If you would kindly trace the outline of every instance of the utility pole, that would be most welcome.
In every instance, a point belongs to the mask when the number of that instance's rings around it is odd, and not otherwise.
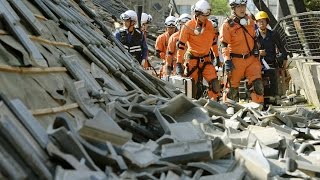
[[[283,15],[283,17],[290,15],[291,15],[288,3],[287,2],[282,0],[278,0],[278,2],[280,6],[281,11]]]

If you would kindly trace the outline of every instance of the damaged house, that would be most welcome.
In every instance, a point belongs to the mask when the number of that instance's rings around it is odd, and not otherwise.
[[[251,107],[235,105],[235,114],[226,114],[227,106],[207,99],[191,100],[167,83],[146,73],[114,37],[110,25],[104,22],[93,3],[81,0],[0,0],[0,161],[0,179],[186,179],[263,179],[289,177],[305,178],[319,177],[320,170],[319,149],[319,122],[320,116],[317,111],[298,107],[277,109],[271,108],[264,112]]]

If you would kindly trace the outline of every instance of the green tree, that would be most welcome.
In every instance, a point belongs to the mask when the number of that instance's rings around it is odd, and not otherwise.
[[[306,6],[307,10],[312,11],[320,11],[320,1],[318,0],[304,0],[304,2]]]
[[[230,10],[229,6],[228,5],[228,1],[226,0],[212,0],[211,2],[212,10],[212,14],[215,15],[219,15],[226,16],[224,15],[229,14]]]

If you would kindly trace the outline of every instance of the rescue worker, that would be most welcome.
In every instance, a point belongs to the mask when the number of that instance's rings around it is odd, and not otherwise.
[[[215,59],[212,59],[213,65],[216,66],[220,67],[221,66],[221,62],[219,57],[218,48],[218,39],[219,35],[218,20],[215,16],[212,15],[207,18],[211,21],[211,22],[215,30],[216,34],[216,35],[213,41],[212,47],[211,49],[214,54]]]
[[[263,11],[259,11],[255,16],[256,23],[258,27],[256,31],[256,33],[257,39],[260,45],[260,60],[262,61],[264,60],[267,65],[272,68],[282,68],[286,66],[287,60],[287,52],[284,47],[281,43],[280,39],[280,35],[278,33],[267,28],[268,25],[270,20],[267,13]]]
[[[127,11],[121,14],[120,18],[123,22],[123,27],[117,31],[115,32],[115,36],[124,46],[133,57],[139,61],[140,65],[142,61],[146,59],[147,55],[147,46],[146,41],[141,31],[135,28],[135,24],[137,23],[137,15],[135,11],[131,10],[127,10]]]
[[[182,27],[178,43],[177,44],[178,48],[177,53],[177,65],[176,70],[178,74],[182,74],[183,69],[182,65],[185,60],[186,76],[191,77],[195,83],[197,87],[193,97],[198,98],[202,97],[203,86],[202,82],[203,78],[207,81],[209,86],[208,91],[208,96],[213,100],[217,100],[219,95],[220,87],[215,68],[211,62],[211,55],[210,50],[216,35],[216,33],[212,24],[208,19],[211,12],[211,5],[207,1],[203,0],[199,0],[194,6],[193,11],[194,15],[192,19],[189,21]]]
[[[248,84],[250,88],[250,96],[252,101],[260,104],[264,102],[264,87],[262,82],[261,69],[261,65],[258,57],[259,53],[255,38],[255,24],[251,17],[246,14],[246,10],[247,0],[229,0],[229,3],[232,13],[231,17],[228,17],[226,21],[222,24],[222,26],[220,33],[220,38],[222,54],[224,59],[224,63],[225,69],[228,75],[227,82],[223,82],[230,87],[229,88],[228,92],[225,92],[228,98],[235,101],[239,101],[239,91],[240,81],[244,78],[248,78]]]
[[[166,74],[169,75],[174,72],[173,70],[175,69],[176,65],[177,44],[180,34],[181,31],[180,31],[184,24],[192,18],[190,14],[184,13],[185,14],[181,14],[179,18],[177,20],[177,29],[180,30],[171,35],[168,41],[168,44],[166,58],[166,65],[165,63],[166,71],[167,71]],[[178,75],[182,76],[181,71]]]
[[[163,68],[165,64],[165,60],[166,52],[168,44],[169,38],[176,30],[176,19],[174,16],[170,16],[165,19],[165,27],[166,29],[164,33],[158,36],[155,43],[156,57],[161,58],[162,60],[162,66],[160,70],[160,79],[163,75]]]
[[[144,34],[146,38],[146,33],[148,32],[147,29],[148,29],[148,25],[152,22],[152,17],[151,15],[146,13],[142,13],[141,16],[141,32],[144,33]]]
[[[143,35],[145,39],[147,38],[148,26],[152,21],[152,17],[151,15],[146,13],[142,13],[141,16],[141,29],[140,29],[143,34]],[[149,61],[148,60],[148,47],[147,49],[146,55],[147,53],[147,55],[145,59],[143,60],[146,60],[141,62],[141,63],[144,68],[148,68],[152,66],[151,65]]]

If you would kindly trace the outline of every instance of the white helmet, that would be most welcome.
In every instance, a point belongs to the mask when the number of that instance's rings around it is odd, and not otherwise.
[[[152,21],[152,17],[149,13],[149,15],[145,13],[142,13],[141,16],[141,24],[148,23],[146,24],[150,24]]]
[[[191,12],[193,12],[195,7],[195,5],[192,5],[191,8]]]
[[[127,10],[127,11],[121,14],[120,17],[121,20],[129,20],[134,21],[136,22],[138,18],[137,17],[137,13],[135,11],[131,10]]]
[[[229,5],[232,7],[239,5],[243,5],[247,4],[247,0],[229,0]]]
[[[211,12],[211,5],[205,0],[199,0],[194,6],[194,12],[197,14],[202,15],[209,16]]]
[[[172,16],[168,16],[165,21],[165,26],[168,27],[175,27],[176,17]]]
[[[191,20],[192,17],[190,17],[192,16],[186,13],[183,14],[182,13],[178,19],[178,22],[181,23],[185,23],[190,20]]]

